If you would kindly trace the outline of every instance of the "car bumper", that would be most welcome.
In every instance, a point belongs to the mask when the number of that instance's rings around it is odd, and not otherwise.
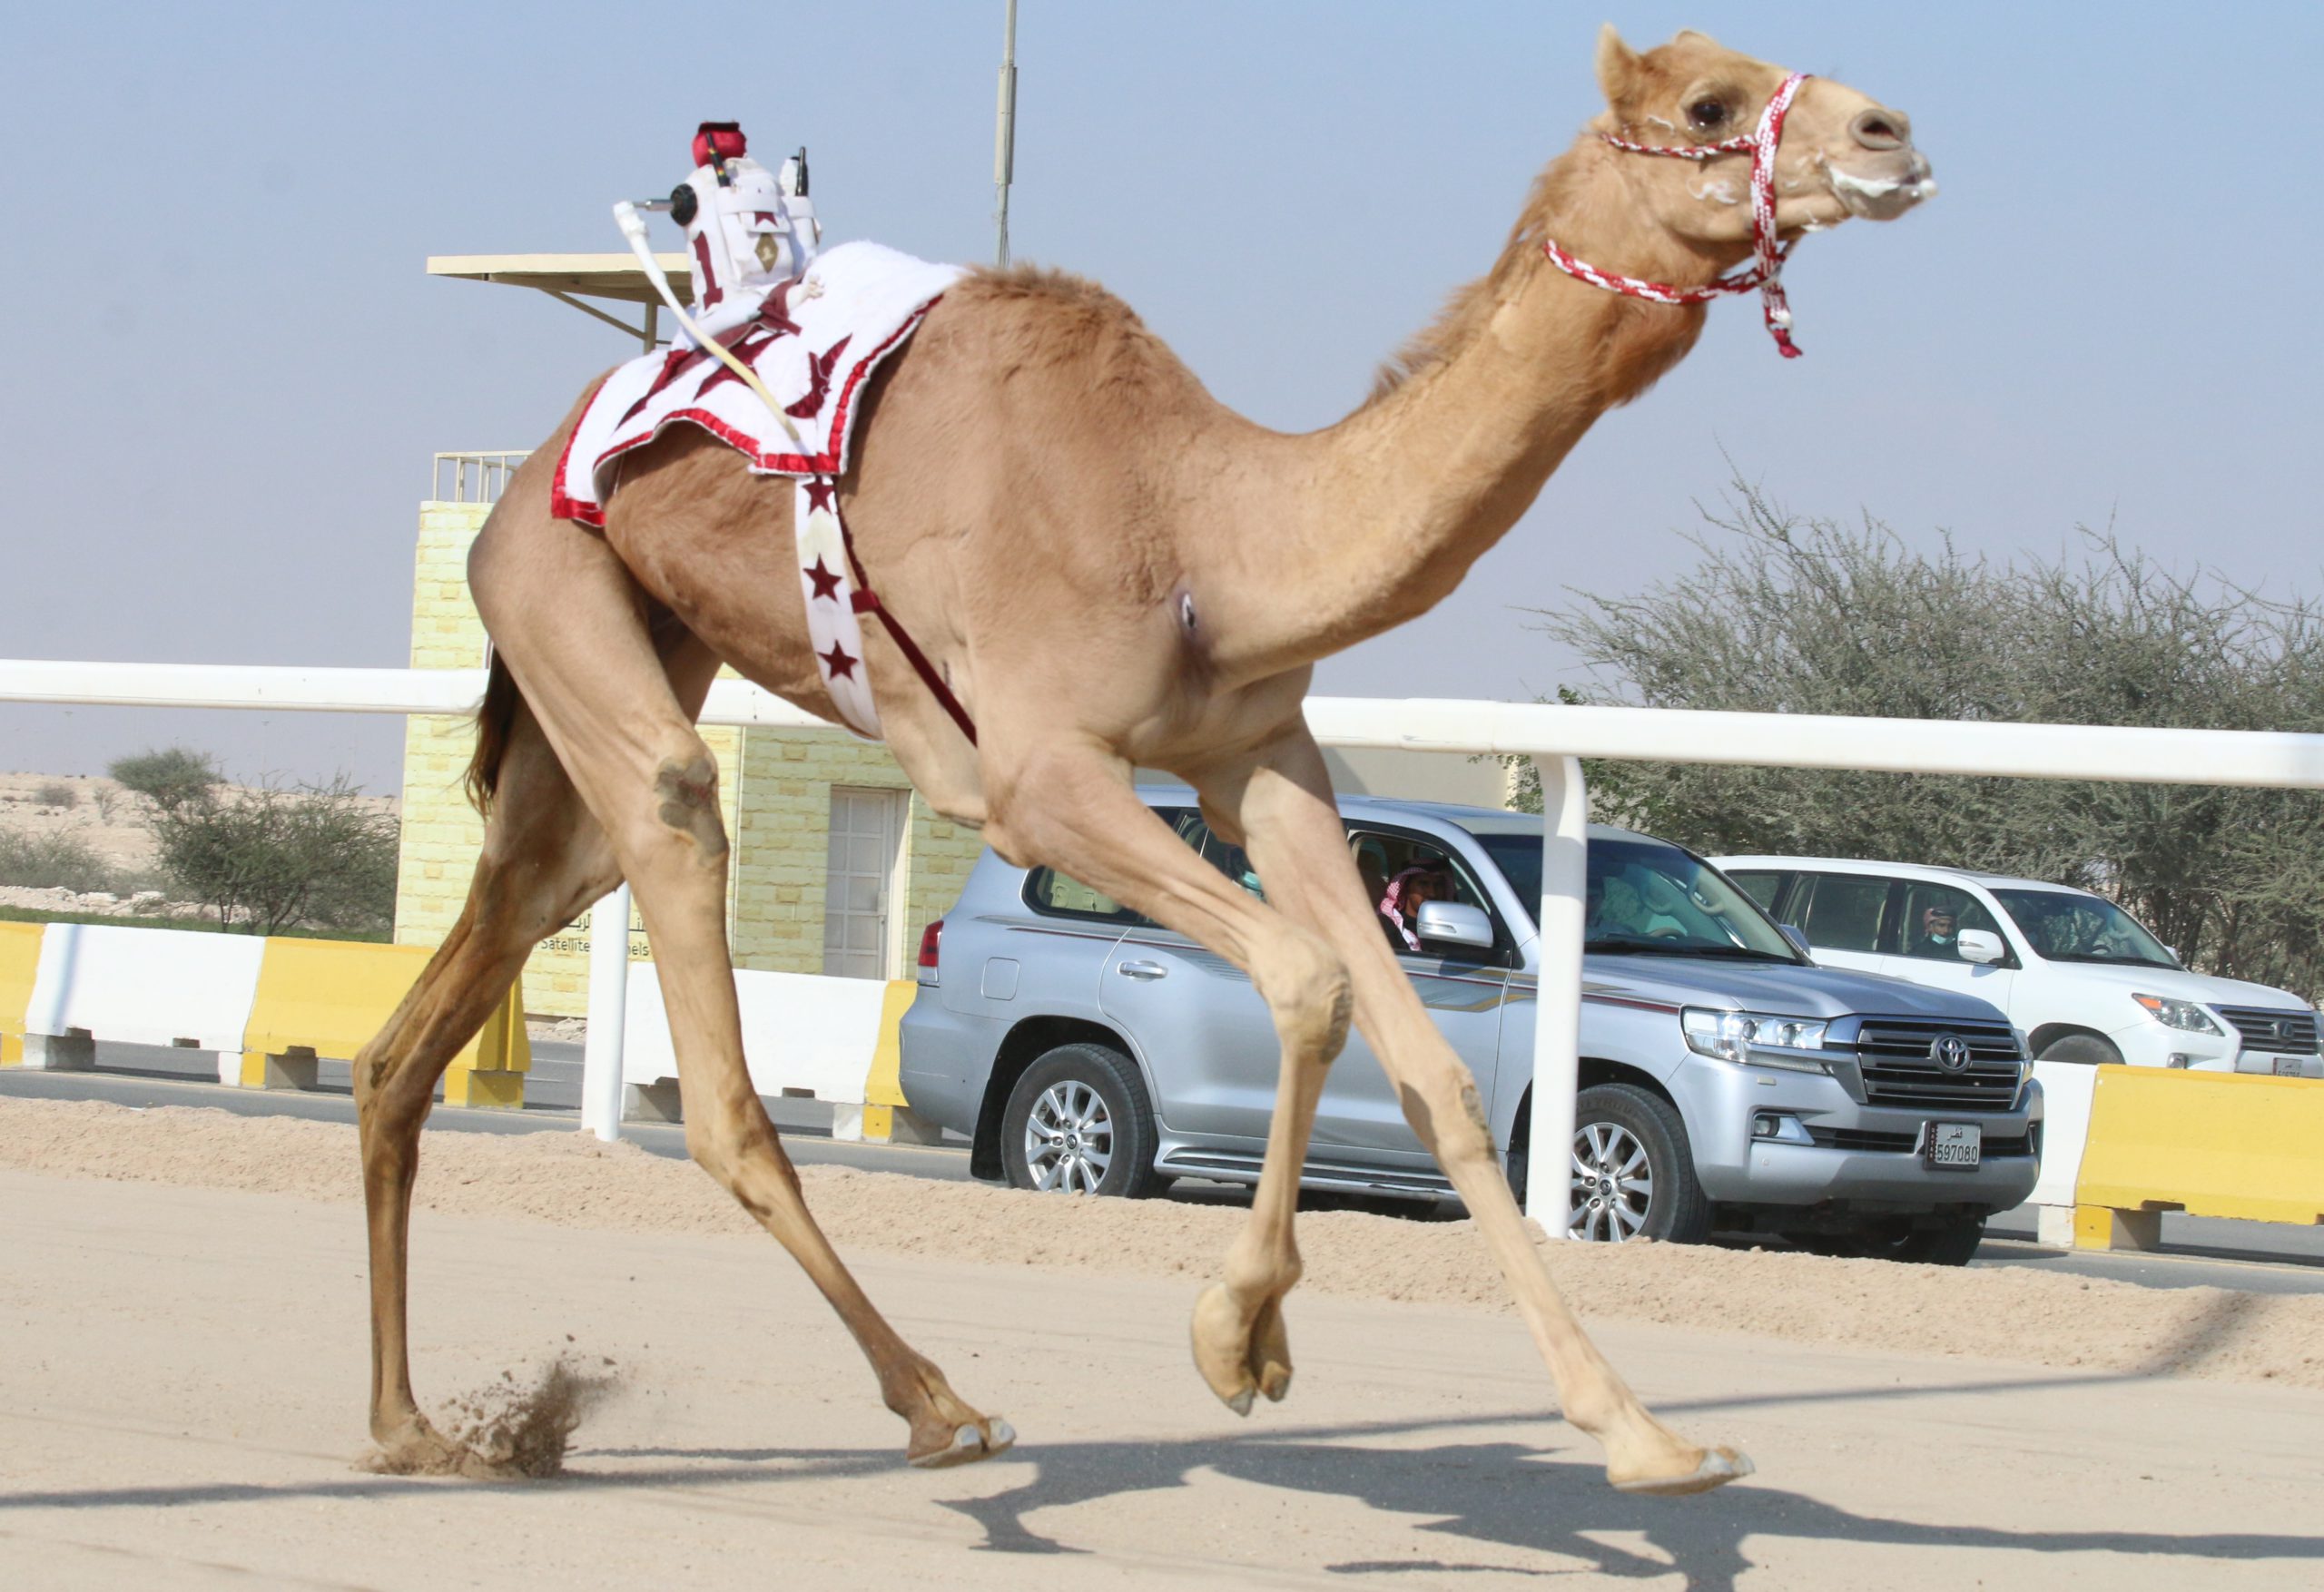
[[[2005,1112],[1970,1112],[1936,1106],[1913,1108],[1862,1105],[1830,1076],[1706,1061],[1686,1066],[1672,1082],[1693,1139],[1698,1174],[1709,1200],[1730,1205],[1795,1207],[1842,1204],[1905,1211],[1971,1206],[2000,1211],[2023,1202],[2038,1178],[2042,1096],[2038,1085],[2022,1084],[2013,1109]],[[1981,1127],[1984,1154],[1975,1169],[1936,1168],[1925,1165],[1916,1148],[1927,1123],[1972,1122]],[[1761,1115],[1778,1119],[1787,1138],[1754,1137],[1751,1125]],[[1812,1142],[1787,1142],[1801,1134]]]
[[[940,1001],[923,997],[909,1007],[901,1020],[899,1084],[911,1112],[938,1126],[972,1136],[976,1130],[997,1042],[989,1020],[965,1017],[944,1007]]]

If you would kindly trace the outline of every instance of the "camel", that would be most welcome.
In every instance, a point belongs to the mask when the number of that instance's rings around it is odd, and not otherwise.
[[[1611,1484],[1645,1492],[1699,1492],[1749,1471],[1742,1455],[1684,1440],[1648,1412],[1567,1310],[1512,1197],[1469,1076],[1402,975],[1364,896],[1302,706],[1315,661],[1427,611],[1514,522],[1600,414],[1640,394],[1690,350],[1706,309],[1623,296],[1549,260],[1545,241],[1590,266],[1682,288],[1709,284],[1753,252],[1745,154],[1651,160],[1611,139],[1712,144],[1749,131],[1773,97],[1797,90],[1772,166],[1773,226],[1786,241],[1859,215],[1889,220],[1934,189],[1903,115],[1827,78],[1791,84],[1786,72],[1690,33],[1640,54],[1607,27],[1595,54],[1606,108],[1540,176],[1498,260],[1389,364],[1366,403],[1321,432],[1281,435],[1226,409],[1125,305],[1092,283],[1045,269],[981,270],[959,281],[872,382],[842,497],[864,568],[973,720],[973,741],[878,626],[863,634],[880,719],[895,758],[934,811],[973,826],[1011,863],[1049,865],[1230,958],[1263,995],[1282,1045],[1278,1096],[1250,1218],[1192,1312],[1192,1354],[1202,1381],[1237,1414],[1285,1395],[1294,1368],[1282,1306],[1302,1271],[1293,1229],[1301,1167],[1322,1081],[1354,1021],[1505,1275],[1569,1420],[1600,1442]],[[371,1265],[374,1462],[399,1471],[489,1469],[432,1426],[415,1401],[407,1359],[407,1243],[419,1135],[438,1075],[506,993],[532,947],[626,878],[654,944],[676,1054],[689,1153],[801,1263],[860,1344],[919,1466],[971,1462],[1007,1450],[1012,1429],[967,1403],[876,1310],[817,1225],[746,1071],[724,924],[728,847],[696,715],[720,663],[836,722],[811,651],[791,545],[792,482],[749,475],[738,453],[684,425],[627,457],[602,535],[550,514],[550,474],[579,406],[516,475],[472,547],[469,582],[496,650],[470,777],[487,826],[466,907],[414,988],[354,1066]],[[1193,785],[1214,830],[1246,848],[1267,888],[1263,903],[1178,841],[1133,791],[1132,768],[1167,770]]]

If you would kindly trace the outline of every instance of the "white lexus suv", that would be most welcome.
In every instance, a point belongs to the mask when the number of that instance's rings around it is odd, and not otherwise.
[[[2324,1077],[2317,1009],[2286,990],[2188,971],[2167,947],[2118,906],[2093,893],[2044,882],[1930,866],[1802,857],[1729,856],[1711,860],[1774,917],[1804,935],[1818,963],[1902,978],[1916,984],[1975,995],[2004,1010],[2038,1059]]]

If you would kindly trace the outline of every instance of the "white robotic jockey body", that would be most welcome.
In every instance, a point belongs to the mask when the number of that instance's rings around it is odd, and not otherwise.
[[[670,213],[686,231],[694,277],[694,311],[706,330],[730,319],[733,310],[754,306],[777,281],[800,277],[813,261],[822,232],[809,196],[804,148],[773,172],[748,157],[743,135],[734,123],[704,123],[692,145],[700,166],[671,194]]]

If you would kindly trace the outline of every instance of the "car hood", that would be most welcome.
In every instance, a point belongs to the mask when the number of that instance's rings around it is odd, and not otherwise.
[[[2059,961],[2045,964],[2054,974],[2117,986],[2126,991],[2212,1004],[2295,1010],[2308,1010],[2308,1001],[2285,990],[2245,981],[2159,967]]]
[[[2006,1022],[1999,1009],[1981,998],[1883,976],[1827,967],[1740,963],[1721,958],[1596,954],[1584,957],[1584,993],[1688,1006],[1748,1010],[1830,1019],[1853,1013]]]

